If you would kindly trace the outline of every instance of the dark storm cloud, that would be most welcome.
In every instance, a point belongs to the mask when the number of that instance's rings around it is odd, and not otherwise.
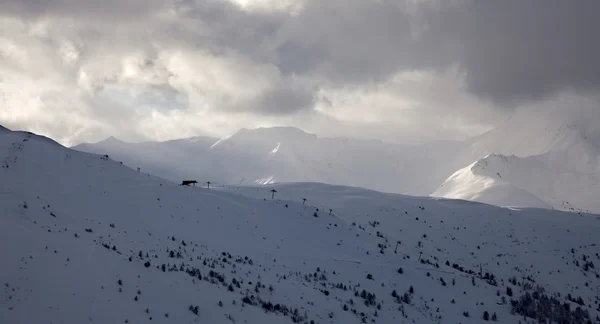
[[[314,102],[313,93],[305,88],[297,88],[285,86],[269,90],[258,97],[255,102],[252,103],[254,110],[262,114],[271,115],[282,115],[291,114],[303,110],[312,108]]]
[[[9,14],[27,18],[47,15],[52,17],[59,16],[72,18],[91,17],[95,17],[110,20],[110,21],[123,19],[127,20],[136,17],[141,17],[164,8],[168,8],[173,1],[155,0],[2,0],[0,3],[0,13],[5,15]]]
[[[319,77],[323,80],[344,84],[360,84],[366,80],[381,81],[401,69],[428,68],[446,68],[454,55],[450,52],[454,47],[441,35],[431,33],[429,38],[421,40],[415,35],[424,19],[408,12],[407,6],[397,1],[332,0],[326,1],[308,0],[300,11],[294,15],[278,11],[243,11],[240,7],[225,1],[206,0],[201,2],[185,1],[177,5],[182,20],[158,31],[173,36],[168,41],[185,46],[194,45],[208,49],[216,54],[229,50],[243,54],[262,64],[274,64],[284,75],[299,75]],[[447,53],[441,53],[442,46]]]
[[[464,45],[464,56],[461,61],[467,73],[467,81],[470,90],[478,95],[490,98],[498,102],[510,104],[520,100],[537,99],[562,90],[591,91],[600,89],[600,44],[598,32],[600,28],[600,1],[588,0],[565,1],[561,0],[505,0],[501,1],[474,1],[467,3],[463,11],[465,24],[457,41]]]
[[[337,1],[310,1],[300,14],[285,21],[277,35],[279,42],[276,49],[279,59],[279,67],[283,72],[300,74],[305,73],[322,75],[331,81],[345,83],[361,83],[367,81],[381,81],[399,70],[407,69],[447,67],[452,57],[452,46],[445,46],[445,42],[436,34],[430,33],[428,39],[418,39],[422,21],[418,14],[410,13],[405,5],[397,1],[335,0]]]
[[[447,1],[425,0],[419,2],[348,0],[308,0],[296,15],[278,11],[247,11],[227,1],[205,0],[201,1],[185,0],[170,1],[152,0],[5,0],[0,3],[0,12],[22,16],[54,14],[72,17],[93,15],[111,19],[138,17],[163,9],[173,9],[182,20],[149,23],[154,37],[162,37],[159,41],[173,46],[201,47],[217,56],[231,50],[246,56],[258,63],[275,65],[285,76],[296,75],[307,76],[341,86],[383,81],[399,71],[423,69],[441,71],[456,63],[464,70],[469,91],[500,104],[509,106],[524,100],[537,99],[562,90],[593,91],[600,87],[600,44],[597,33],[600,28],[600,1],[590,0],[567,1],[563,0]],[[264,94],[275,98],[290,97],[288,88],[286,96]],[[306,107],[293,103],[287,107]]]
[[[513,106],[523,101],[538,99],[562,91],[594,91],[600,87],[600,43],[596,32],[600,29],[600,19],[596,19],[600,6],[600,1],[589,0],[567,1],[560,0],[452,1],[417,5],[412,9],[398,1],[331,0],[327,1],[308,1],[300,14],[291,17],[276,13],[272,14],[243,12],[228,3],[196,10],[197,17],[206,22],[222,36],[217,38],[221,45],[248,54],[258,61],[275,64],[282,73],[315,76],[325,81],[340,85],[382,81],[398,71],[420,69],[441,71],[457,63],[465,72],[468,89],[478,96],[492,100],[501,106]]]
[[[348,0],[344,1],[311,1],[299,15],[283,22],[278,31],[278,66],[285,73],[318,74],[333,82],[343,83],[357,83],[382,80],[399,70],[423,69],[442,70],[455,63],[465,71],[468,88],[474,94],[491,100],[502,106],[512,107],[520,102],[544,97],[562,91],[592,91],[600,89],[600,44],[598,33],[600,29],[600,1],[590,0],[567,1],[561,0],[529,0],[441,2],[430,6],[422,5],[411,11],[394,1],[377,1]]]
[[[174,7],[180,19],[171,23],[156,31],[164,38],[170,38],[166,40],[178,46],[201,48],[211,52],[215,55],[222,55],[227,51],[234,51],[249,57],[258,62],[271,64],[274,60],[273,48],[275,44],[275,36],[285,23],[289,16],[279,12],[248,12],[243,10],[238,6],[225,0],[204,0],[200,1],[182,0]]]

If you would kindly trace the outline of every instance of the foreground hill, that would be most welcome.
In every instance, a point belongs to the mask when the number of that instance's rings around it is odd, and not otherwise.
[[[145,172],[175,181],[180,181],[196,174],[199,166],[205,166],[206,168],[216,170],[219,166],[203,158],[218,139],[209,137],[193,137],[184,139],[161,142],[143,142],[133,144],[121,141],[113,137],[110,137],[102,141],[94,144],[81,144],[75,147],[77,150],[91,153],[106,154],[132,168],[135,169],[139,168]]]
[[[83,153],[64,148],[51,140],[28,133],[0,131],[0,211],[1,298],[0,323],[294,323],[480,323],[485,316],[504,324],[549,317],[567,323],[597,322],[600,282],[597,268],[600,220],[596,216],[535,209],[511,210],[469,202],[390,195],[362,189],[306,183],[257,187],[226,187],[210,189],[185,187],[130,169],[106,156]]]

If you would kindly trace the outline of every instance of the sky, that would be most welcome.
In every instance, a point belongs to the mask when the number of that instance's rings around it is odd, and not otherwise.
[[[164,140],[200,135],[226,136],[243,127],[294,126],[319,135],[377,138],[388,142],[419,143],[442,139],[463,139],[487,131],[516,112],[532,106],[561,106],[567,112],[571,104],[563,98],[573,98],[572,106],[587,98],[595,107],[600,87],[600,44],[598,40],[600,1],[520,0],[489,1],[463,0],[42,0],[4,0],[0,2],[0,124],[12,129],[24,129],[47,135],[66,145],[98,141],[112,135],[127,141]]]

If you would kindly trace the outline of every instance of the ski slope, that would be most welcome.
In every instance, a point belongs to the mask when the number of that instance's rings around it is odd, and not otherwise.
[[[4,265],[0,267],[1,291],[0,323],[296,323],[481,323],[484,310],[496,316],[499,323],[523,322],[523,316],[511,314],[510,300],[538,285],[576,310],[597,322],[600,285],[598,270],[589,264],[600,263],[598,252],[600,221],[599,216],[538,209],[506,209],[472,202],[403,196],[356,188],[310,183],[280,184],[257,187],[184,187],[131,169],[109,157],[78,152],[31,133],[4,131],[0,133],[0,253]],[[481,278],[485,272],[495,275],[495,282]],[[575,300],[581,297],[581,306],[565,299],[568,294]],[[507,296],[507,286],[513,290],[513,297]]]

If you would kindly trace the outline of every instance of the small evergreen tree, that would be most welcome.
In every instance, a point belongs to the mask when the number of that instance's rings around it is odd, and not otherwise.
[[[514,296],[513,295],[513,291],[511,287],[507,287],[506,292],[506,294],[510,297]]]
[[[199,309],[199,307],[198,306],[190,305],[188,309],[196,315],[198,315]],[[168,317],[168,314],[165,314],[165,317]]]

